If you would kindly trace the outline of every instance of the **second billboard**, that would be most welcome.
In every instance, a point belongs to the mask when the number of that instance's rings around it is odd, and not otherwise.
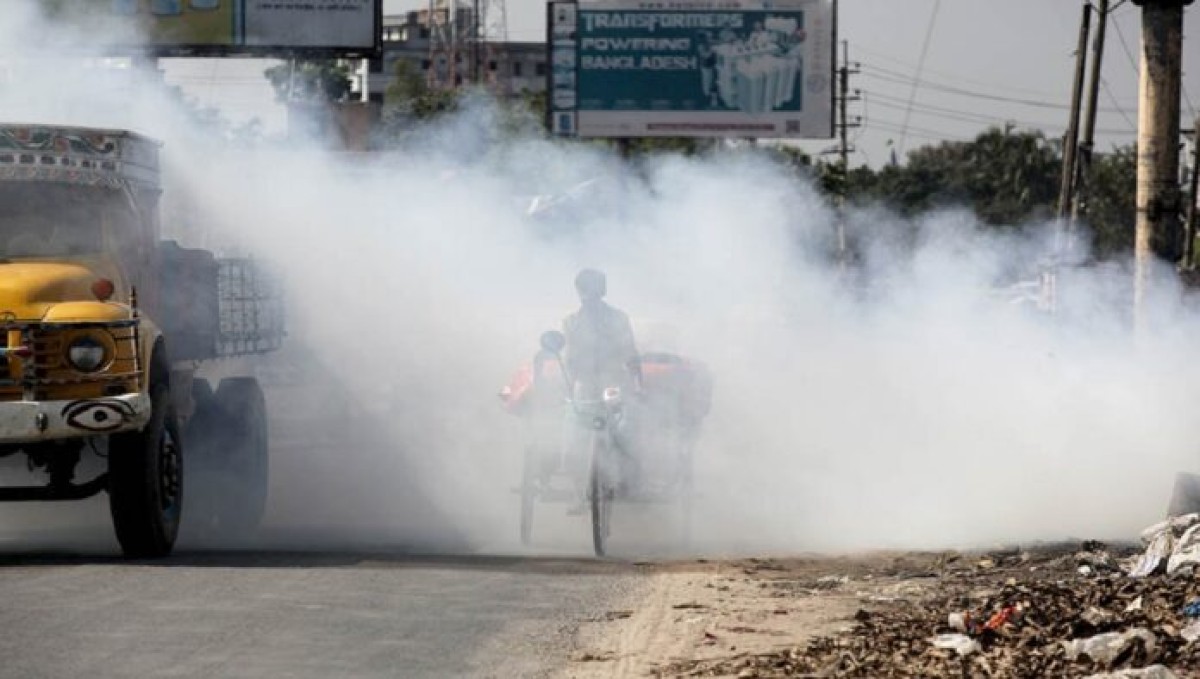
[[[557,133],[593,137],[692,136],[821,138],[833,135],[833,0],[686,2],[640,2],[632,0],[582,0],[577,3],[555,3],[550,12],[551,103],[553,127]]]

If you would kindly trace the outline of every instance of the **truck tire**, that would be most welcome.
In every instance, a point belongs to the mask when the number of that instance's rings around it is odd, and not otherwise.
[[[230,537],[245,538],[257,529],[265,513],[269,486],[269,442],[266,403],[263,392],[257,380],[249,376],[222,379],[215,394],[215,404],[221,414],[221,421],[226,435],[223,447],[218,456],[225,478],[219,492],[220,500],[216,506],[216,519],[222,533]]]
[[[217,405],[214,392],[209,382],[201,378],[194,378],[192,384],[193,414],[182,429],[188,455],[185,462],[188,481],[188,490],[185,500],[185,519],[182,529],[183,539],[189,540],[194,536],[204,543],[217,536],[216,523],[216,509],[220,504],[219,488],[225,481],[218,458],[224,448],[226,434],[222,411]]]
[[[176,416],[167,385],[160,382],[151,385],[152,414],[149,423],[140,431],[111,435],[108,456],[110,509],[117,538],[126,557],[134,558],[157,558],[169,555],[173,548],[180,524],[183,493],[183,452]]]

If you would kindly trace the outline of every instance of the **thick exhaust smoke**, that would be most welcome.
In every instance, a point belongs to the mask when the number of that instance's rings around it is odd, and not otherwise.
[[[498,132],[498,109],[482,98],[454,116],[420,130],[402,151],[384,155],[329,153],[317,139],[241,149],[204,136],[154,79],[44,52],[27,42],[33,14],[13,11],[0,22],[0,39],[14,50],[0,104],[12,119],[135,129],[165,141],[167,233],[232,253],[253,253],[277,268],[288,290],[290,334],[286,351],[257,365],[273,415],[272,488],[265,540],[276,546],[324,548],[348,544],[414,545],[427,549],[516,551],[522,432],[519,421],[500,410],[495,393],[537,348],[537,338],[577,306],[570,280],[585,265],[607,271],[610,301],[632,315],[643,348],[673,351],[704,361],[715,378],[714,403],[698,448],[694,553],[721,553],[912,546],[957,546],[1070,537],[1124,537],[1163,514],[1174,472],[1196,467],[1197,427],[1190,413],[1199,382],[1188,352],[1197,323],[1165,266],[1155,280],[1150,329],[1135,338],[1130,329],[1130,275],[1123,263],[1069,270],[1059,279],[1060,314],[1049,316],[1017,302],[1015,284],[1032,279],[1050,246],[1048,224],[1001,234],[983,229],[966,212],[942,211],[912,223],[877,209],[848,215],[863,257],[847,272],[828,257],[836,217],[811,185],[751,150],[718,152],[699,158],[659,157],[631,166],[596,148]],[[589,548],[586,523],[549,504],[539,508],[538,552],[582,553]],[[618,506],[614,551],[656,552],[670,541],[634,509]],[[527,212],[535,196],[570,196],[536,218]],[[36,522],[9,518],[3,525],[36,533]]]

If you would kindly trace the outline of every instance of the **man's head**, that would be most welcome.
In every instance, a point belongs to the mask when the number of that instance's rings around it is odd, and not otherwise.
[[[592,301],[597,301],[603,298],[606,294],[606,278],[604,273],[594,269],[583,269],[577,275],[575,279],[575,286],[581,300],[585,302]]]

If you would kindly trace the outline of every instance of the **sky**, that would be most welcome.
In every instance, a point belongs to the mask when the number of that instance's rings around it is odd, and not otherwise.
[[[1011,121],[1022,129],[1041,129],[1047,136],[1060,137],[1066,128],[1082,2],[1074,0],[840,0],[841,39],[848,42],[851,61],[859,64],[860,73],[853,75],[851,85],[863,98],[851,105],[850,116],[860,116],[862,126],[852,131],[855,150],[852,165],[887,163],[894,148],[899,155],[923,144],[969,139],[987,127]],[[1114,0],[1104,59],[1097,146],[1102,151],[1134,141],[1136,136],[1140,10],[1128,0]],[[217,106],[236,119],[259,116],[270,130],[285,125],[283,111],[273,103],[270,87],[261,79],[262,63],[239,60],[175,60],[166,67],[169,80],[180,83],[201,103]],[[1200,5],[1185,10],[1183,127],[1200,115]],[[544,3],[533,0],[507,0],[508,34],[510,40],[541,40],[544,36]],[[384,0],[385,13],[397,13],[426,6],[415,0]],[[801,144],[812,153],[833,149],[832,139]],[[924,68],[919,67],[926,46]]]

